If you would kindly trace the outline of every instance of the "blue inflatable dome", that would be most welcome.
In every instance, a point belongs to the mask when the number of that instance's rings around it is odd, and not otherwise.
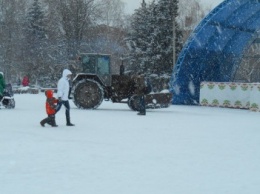
[[[244,52],[249,48],[253,41],[259,37],[260,31],[260,0],[226,0],[218,6],[207,15],[192,33],[184,46],[174,67],[174,68],[170,83],[173,96],[172,103],[189,105],[198,104],[199,102],[200,83],[203,81],[228,82],[233,81],[235,73],[240,64]]]

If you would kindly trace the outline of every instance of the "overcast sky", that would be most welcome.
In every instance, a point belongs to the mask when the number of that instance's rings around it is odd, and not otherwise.
[[[141,5],[142,0],[124,0],[122,1],[126,3],[125,5],[125,9],[127,13],[131,14],[133,13],[135,9],[139,8]],[[224,0],[200,0],[201,3],[208,7],[209,6],[213,8],[214,7],[221,3]],[[147,2],[151,2],[151,0],[144,0]]]

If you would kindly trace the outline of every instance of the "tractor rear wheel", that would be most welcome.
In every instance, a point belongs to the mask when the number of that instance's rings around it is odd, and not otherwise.
[[[75,84],[75,85],[72,89],[72,94],[74,103],[78,108],[85,109],[94,109],[98,108],[101,103],[102,103],[104,95],[104,93],[103,89],[99,83],[93,80],[86,79],[88,80],[82,80]]]

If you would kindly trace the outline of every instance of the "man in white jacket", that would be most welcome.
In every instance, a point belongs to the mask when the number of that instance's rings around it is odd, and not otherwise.
[[[66,117],[66,125],[69,126],[73,126],[75,125],[70,122],[70,113],[69,96],[69,92],[70,88],[69,81],[71,79],[71,75],[72,75],[71,71],[67,69],[64,69],[63,72],[62,78],[60,78],[59,82],[58,80],[57,95],[59,101],[57,106],[56,111],[57,112],[59,111],[62,105],[64,105],[66,109],[65,113]]]

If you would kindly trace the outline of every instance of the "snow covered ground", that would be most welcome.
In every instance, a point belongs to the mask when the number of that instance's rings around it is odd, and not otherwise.
[[[105,101],[97,110],[78,110],[71,101],[71,117],[75,127],[65,127],[65,112],[64,107],[57,115],[58,128],[52,128],[48,126],[44,128],[39,125],[40,120],[46,116],[44,108],[45,98],[44,94],[22,94],[15,96],[16,108],[12,110],[0,109],[0,194],[7,194],[260,194],[260,113],[251,112],[247,110],[241,110],[192,106],[172,106],[166,109],[154,110],[147,110],[147,116],[137,116],[135,112],[131,111],[126,104],[114,104]]]

